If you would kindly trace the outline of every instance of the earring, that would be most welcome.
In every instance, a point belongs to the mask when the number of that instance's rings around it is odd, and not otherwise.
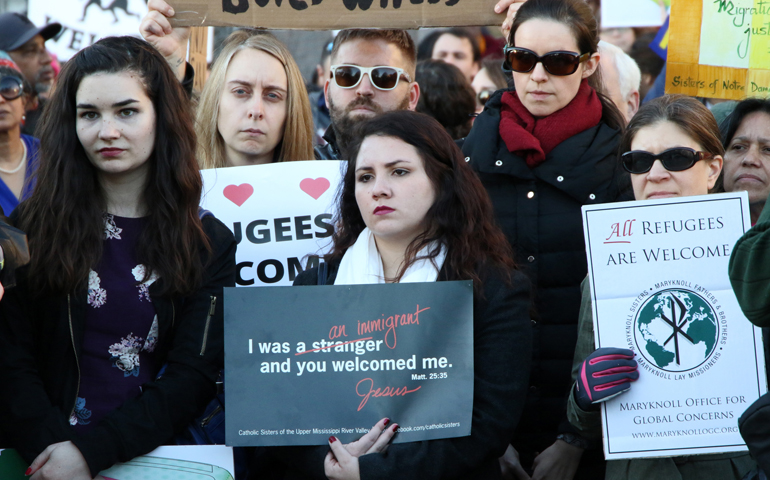
[[[26,121],[26,115],[24,115],[23,114],[22,119],[23,122]]]

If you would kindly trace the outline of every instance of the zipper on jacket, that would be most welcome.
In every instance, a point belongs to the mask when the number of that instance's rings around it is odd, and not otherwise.
[[[211,295],[211,299],[210,308],[207,315],[206,320],[203,337],[201,350],[199,355],[203,356],[205,352],[208,334],[211,319],[215,312],[216,302],[216,296]]]
[[[68,314],[69,326],[73,351],[75,357],[78,373],[78,381],[75,398],[73,404],[70,414],[70,419],[75,412],[81,379],[81,372],[79,364],[79,360],[77,354],[77,350],[75,345],[74,332],[72,321],[71,308],[71,297],[69,293],[67,297],[68,303]]]
[[[201,420],[200,425],[202,427],[206,427],[215,416],[222,410],[222,406],[218,405],[211,413],[211,414]]]
[[[172,312],[172,328],[174,327],[175,315],[175,305],[173,299],[171,300]]]

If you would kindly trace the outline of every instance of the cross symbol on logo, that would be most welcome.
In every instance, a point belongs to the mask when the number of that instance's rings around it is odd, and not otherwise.
[[[687,308],[675,295],[671,294],[669,296],[670,301],[669,304],[671,311],[671,316],[673,320],[668,319],[663,311],[661,314],[661,318],[673,329],[672,333],[664,343],[666,346],[673,338],[674,342],[676,364],[680,366],[679,341],[679,335],[681,335],[694,345],[696,342],[686,333],[681,328],[688,322],[684,318],[687,313]],[[680,310],[677,313],[677,304]]]

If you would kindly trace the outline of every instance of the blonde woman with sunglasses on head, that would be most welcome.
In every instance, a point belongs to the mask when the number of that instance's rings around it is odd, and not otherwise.
[[[517,5],[505,51],[504,68],[511,72],[514,89],[500,90],[491,96],[462,146],[466,159],[479,175],[492,200],[496,218],[517,256],[516,260],[535,285],[534,353],[528,402],[512,444],[521,459],[517,462],[512,449],[503,464],[515,472],[518,478],[573,478],[602,478],[605,461],[598,450],[585,451],[585,445],[566,420],[565,399],[569,390],[572,351],[577,337],[577,323],[580,301],[580,283],[587,273],[581,216],[581,205],[618,201],[623,195],[630,197],[627,179],[615,160],[623,119],[614,104],[601,92],[597,23],[589,6],[582,0],[528,0]]]
[[[701,195],[714,191],[722,171],[724,150],[716,121],[711,113],[697,100],[681,95],[671,95],[658,98],[643,106],[629,124],[621,140],[620,162],[625,170],[630,173],[635,200],[645,200]],[[568,405],[568,419],[587,438],[601,438],[600,403],[628,391],[639,376],[637,364],[630,349],[600,348],[595,350],[591,299],[588,282],[581,284],[582,296],[579,325],[579,335],[573,362],[573,377],[575,381]],[[630,480],[654,478],[658,480],[739,480],[756,465],[746,451],[726,454],[608,461],[605,479],[611,480]]]

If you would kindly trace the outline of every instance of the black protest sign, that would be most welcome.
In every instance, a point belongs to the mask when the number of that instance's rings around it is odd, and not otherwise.
[[[324,445],[332,434],[345,444],[358,438],[385,416],[401,425],[395,441],[402,442],[466,436],[470,434],[473,398],[473,289],[470,281],[428,283],[297,287],[230,288],[225,290],[226,438],[230,446]]]
[[[426,27],[501,25],[506,15],[494,13],[495,0],[284,0],[169,0],[176,13],[172,23],[176,26],[248,26],[273,29],[295,29],[318,30],[353,28],[395,28],[412,29]]]

